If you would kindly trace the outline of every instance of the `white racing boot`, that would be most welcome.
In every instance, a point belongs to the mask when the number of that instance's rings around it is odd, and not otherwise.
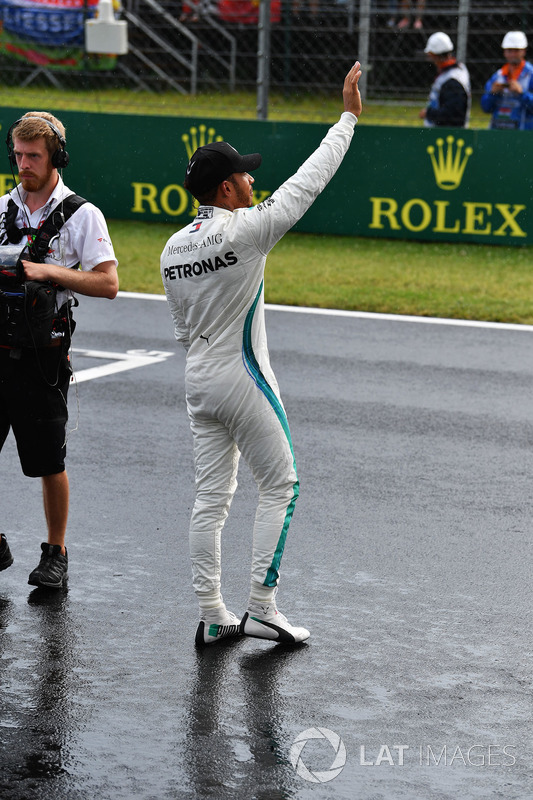
[[[241,620],[234,614],[223,607],[201,611],[200,621],[196,632],[195,643],[197,646],[201,646],[215,643],[224,638],[240,635],[240,624]]]
[[[276,604],[273,599],[269,604],[263,603],[251,602],[240,624],[241,633],[247,636],[276,641],[280,643],[291,644],[302,642],[309,638],[310,633],[306,628],[292,626],[284,615],[277,610]]]

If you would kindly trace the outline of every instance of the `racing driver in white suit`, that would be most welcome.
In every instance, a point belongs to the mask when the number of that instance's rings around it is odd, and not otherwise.
[[[334,175],[350,145],[356,123],[362,109],[359,89],[360,65],[357,61],[345,77],[343,89],[344,113],[300,169],[266,200],[254,207],[251,172],[261,164],[260,154],[241,155],[225,141],[200,146],[189,160],[184,185],[199,202],[197,218],[169,239],[161,255],[161,274],[177,337],[187,350],[185,382],[187,406],[194,443],[196,495],[190,526],[190,547],[194,589],[200,605],[200,620],[196,634],[196,645],[212,644],[227,636],[244,635],[286,643],[302,642],[310,636],[308,629],[293,626],[277,609],[276,598],[280,563],[299,487],[290,433],[277,382],[270,365],[265,331],[263,281],[267,254],[279,240],[298,221]],[[237,485],[237,472],[240,453],[250,468],[260,493],[254,524],[250,599],[242,621],[225,607],[221,592],[221,534]]]

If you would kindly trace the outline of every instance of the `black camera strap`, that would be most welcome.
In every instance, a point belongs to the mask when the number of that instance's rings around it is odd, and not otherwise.
[[[37,348],[46,346],[50,341],[52,331],[62,332],[65,342],[69,341],[75,325],[70,309],[77,301],[70,299],[59,310],[56,305],[57,292],[61,287],[48,281],[25,281],[20,259],[25,258],[34,262],[44,263],[49,251],[52,239],[56,237],[64,224],[86,200],[74,194],[63,199],[37,229],[29,227],[17,228],[16,223],[19,207],[10,197],[3,221],[5,235],[11,244],[20,244],[23,236],[27,236],[27,243],[14,268],[0,269],[0,345],[9,347],[20,354],[20,348],[28,347]]]
[[[48,251],[51,240],[57,235],[64,224],[87,200],[76,194],[72,194],[63,199],[49,215],[38,229],[29,227],[17,228],[16,223],[19,208],[12,198],[9,199],[4,219],[4,228],[9,242],[16,244],[20,242],[23,236],[34,237],[28,244],[29,253],[33,261],[43,263]]]

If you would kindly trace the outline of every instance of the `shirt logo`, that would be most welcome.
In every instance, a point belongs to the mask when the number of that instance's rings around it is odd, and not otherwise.
[[[213,207],[209,206],[204,206],[199,208],[197,215],[198,219],[211,219],[213,216]]]

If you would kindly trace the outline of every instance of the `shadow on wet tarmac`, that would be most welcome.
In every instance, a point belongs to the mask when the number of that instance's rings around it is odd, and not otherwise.
[[[15,619],[15,603],[5,596],[0,598],[1,697],[0,784],[3,799],[29,797],[33,786],[38,786],[42,796],[46,796],[45,784],[64,775],[63,752],[69,729],[71,678],[75,640],[70,623],[68,591],[50,591],[37,588],[30,593],[27,600],[29,613],[25,621]],[[26,649],[21,646],[21,637],[25,638]]]
[[[285,726],[286,709],[280,680],[285,670],[299,668],[299,664],[308,654],[308,646],[304,644],[294,647],[284,645],[262,646],[252,653],[246,651],[249,640],[241,638],[198,649],[196,656],[196,672],[190,696],[188,732],[185,763],[187,768],[190,784],[195,787],[200,797],[229,798],[250,796],[262,800],[283,800],[292,796],[296,783],[294,770],[287,760],[289,733]],[[226,710],[231,672],[235,677],[231,691],[234,703],[237,696],[240,709],[240,721],[235,727],[227,725],[228,716]]]

